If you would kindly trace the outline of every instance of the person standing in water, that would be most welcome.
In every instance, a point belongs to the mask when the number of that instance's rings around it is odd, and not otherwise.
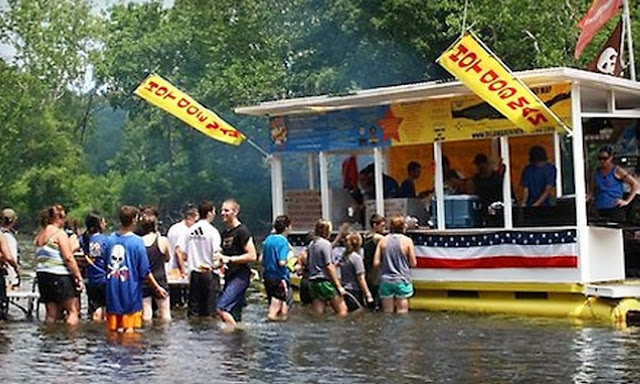
[[[314,238],[308,248],[308,253],[306,263],[309,270],[309,288],[314,312],[323,315],[327,302],[339,316],[345,316],[348,310],[343,297],[346,293],[338,277],[335,265],[332,260],[332,246],[328,239],[331,232],[331,222],[320,218],[315,225]]]
[[[80,238],[80,246],[84,254],[87,259],[88,265],[86,269],[86,275],[88,279],[87,289],[88,303],[88,312],[93,321],[99,321],[104,319],[106,314],[105,308],[106,304],[106,269],[104,257],[107,245],[108,237],[103,233],[106,227],[105,219],[97,212],[90,212],[85,218],[85,222],[86,230]]]
[[[41,213],[41,228],[34,240],[36,264],[36,272],[41,302],[45,304],[46,310],[45,324],[54,324],[61,316],[62,312],[66,310],[66,324],[71,325],[77,325],[79,321],[80,302],[79,297],[84,288],[83,278],[72,251],[68,235],[63,231],[66,220],[66,210],[61,204],[55,204]]]
[[[139,224],[140,233],[145,247],[148,258],[150,270],[157,283],[166,291],[169,292],[169,287],[165,267],[165,263],[169,261],[170,255],[168,239],[158,233],[158,219],[153,210],[149,209],[141,216]],[[154,301],[158,309],[158,318],[165,322],[171,321],[170,304],[169,298],[163,297],[154,291],[147,282],[143,286],[143,321],[151,321],[153,317],[153,303]]]
[[[119,216],[121,228],[109,237],[105,261],[107,268],[107,298],[106,302],[107,316],[106,322],[108,331],[121,331],[127,333],[134,332],[134,329],[142,327],[142,281],[146,279],[149,284],[159,297],[165,298],[169,295],[156,281],[149,268],[149,263],[144,243],[140,237],[134,233],[138,221],[139,211],[136,207],[126,205],[120,208]]]
[[[358,232],[352,232],[347,235],[345,251],[339,263],[340,269],[341,281],[347,293],[344,297],[345,302],[350,312],[364,308],[365,303],[369,306],[373,305],[373,297],[367,284],[365,276],[365,268],[361,254],[362,238]]]
[[[7,318],[9,307],[9,301],[7,297],[6,290],[5,277],[3,271],[5,265],[9,265],[13,267],[18,274],[19,272],[19,266],[15,259],[12,256],[8,242],[6,238],[0,234],[0,320],[4,320]]]
[[[209,316],[216,315],[217,300],[220,293],[220,273],[221,237],[219,232],[212,224],[216,215],[214,202],[204,200],[200,203],[198,209],[200,220],[190,227],[186,235],[178,244],[180,248],[184,250],[187,256],[187,268],[189,276],[188,316]]]
[[[242,309],[245,304],[245,295],[250,283],[251,270],[248,264],[257,260],[256,250],[252,236],[248,228],[239,221],[240,205],[233,199],[227,199],[222,203],[221,212],[222,218],[226,227],[222,234],[222,252],[221,261],[226,267],[224,289],[217,303],[217,312],[221,320],[232,330],[237,327],[237,322],[241,321]]]
[[[270,321],[282,320],[286,320],[288,315],[289,303],[291,296],[289,270],[287,263],[292,248],[287,238],[291,228],[291,219],[286,215],[280,215],[275,220],[273,226],[274,231],[265,240],[263,244],[262,264],[264,268],[264,284],[269,305],[267,317]]]
[[[390,233],[380,240],[376,249],[373,262],[373,266],[380,269],[380,294],[383,312],[407,313],[409,310],[409,299],[414,293],[410,271],[410,268],[415,268],[417,264],[413,240],[404,234],[406,226],[404,216],[397,215],[391,218],[390,225]]]
[[[4,208],[0,217],[0,236],[4,236],[8,243],[9,249],[11,251],[12,257],[19,265],[20,263],[20,253],[16,236],[16,231],[15,227],[18,220],[18,217],[14,210],[10,208]],[[20,281],[20,277],[11,265],[5,265],[6,273],[6,284],[7,288],[12,289],[19,287]]]

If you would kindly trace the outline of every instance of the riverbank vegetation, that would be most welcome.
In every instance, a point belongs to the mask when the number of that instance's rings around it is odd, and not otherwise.
[[[13,206],[28,225],[35,225],[38,210],[56,201],[66,205],[72,217],[80,218],[93,208],[112,215],[120,204],[158,204],[166,221],[175,219],[182,203],[208,198],[218,201],[233,195],[243,204],[243,219],[255,230],[266,231],[271,217],[269,167],[262,155],[248,145],[233,147],[210,140],[178,120],[134,97],[132,92],[150,72],[161,75],[211,109],[267,149],[267,121],[234,115],[232,107],[271,100],[331,93],[345,93],[364,88],[424,81],[449,77],[434,61],[461,32],[465,0],[414,1],[410,0],[176,0],[171,8],[159,2],[119,5],[104,11],[83,0],[10,0],[0,15],[0,40],[12,53],[0,61],[0,206]],[[613,20],[594,39],[579,62],[572,57],[579,30],[576,24],[591,2],[586,0],[516,0],[470,1],[466,23],[513,70],[558,66],[585,67],[615,25]],[[632,19],[638,20],[640,5],[633,5]]]

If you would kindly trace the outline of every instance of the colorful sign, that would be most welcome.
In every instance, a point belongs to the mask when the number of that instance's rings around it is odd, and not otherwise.
[[[135,94],[156,106],[177,117],[192,127],[210,137],[228,144],[238,145],[244,140],[245,136],[213,112],[204,107],[188,95],[182,92],[160,76],[152,74],[134,91]]]
[[[392,141],[393,146],[425,143],[494,138],[494,137],[524,135],[529,133],[516,126],[502,114],[485,101],[474,95],[428,100],[419,102],[393,104],[391,108],[393,115],[403,120],[398,127],[399,140]],[[550,109],[565,122],[571,122],[570,84],[565,83],[530,88],[545,104]],[[558,127],[559,132],[565,131]]]
[[[514,76],[506,66],[487,49],[483,45],[472,33],[468,32],[462,36],[446,51],[436,61],[454,75],[471,90],[511,121],[517,129],[530,133],[539,133],[553,131],[560,127],[564,127],[564,123],[539,99],[535,95],[531,90]]]
[[[277,152],[311,152],[337,150],[347,150],[370,147],[388,146],[393,133],[388,129],[388,125],[393,123],[394,117],[388,115],[389,108],[385,106],[379,107],[361,108],[310,115],[278,117],[271,118],[269,123],[271,142],[271,150]]]

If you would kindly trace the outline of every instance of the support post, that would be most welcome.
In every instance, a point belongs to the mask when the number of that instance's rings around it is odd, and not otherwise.
[[[502,187],[503,197],[503,211],[504,227],[507,229],[513,229],[513,209],[511,187],[511,169],[509,145],[509,138],[506,136],[500,136],[500,148],[502,161],[503,161],[506,168],[503,177],[503,183]]]
[[[384,194],[383,171],[384,166],[383,161],[382,150],[376,147],[374,150],[374,184],[376,186],[375,191],[375,203],[376,213],[384,216]]]
[[[272,211],[273,219],[278,216],[284,214],[284,187],[282,173],[282,164],[281,155],[274,154],[270,156],[271,174]]]
[[[328,161],[327,156],[325,152],[319,152],[318,157],[319,164],[320,170],[320,185],[321,199],[322,217],[326,220],[331,221],[330,208],[330,198],[328,165]]]
[[[446,228],[445,217],[444,188],[443,162],[442,161],[442,146],[440,142],[434,142],[433,147],[435,170],[435,187],[436,209],[437,230],[443,230]]]
[[[580,85],[574,81],[571,86],[572,140],[574,172],[577,235],[579,255],[578,260],[578,264],[581,282],[586,282],[589,272],[589,249],[586,198],[586,170],[585,163],[586,159],[583,142],[583,133],[581,107],[581,92]]]
[[[626,35],[629,59],[630,79],[636,81],[635,61],[634,57],[632,36],[630,15],[629,4],[628,0],[623,0],[623,15]]]
[[[563,178],[562,173],[562,163],[561,142],[561,138],[560,134],[556,131],[553,135],[554,151],[554,161],[557,172],[556,173],[555,187],[556,193],[556,198],[563,196],[563,187],[562,182]]]

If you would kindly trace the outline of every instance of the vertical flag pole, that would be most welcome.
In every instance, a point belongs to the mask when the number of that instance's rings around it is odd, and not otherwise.
[[[626,33],[626,36],[628,41],[627,45],[628,49],[629,60],[630,76],[631,80],[635,81],[636,79],[635,64],[632,39],[630,13],[628,0],[623,0],[623,15]]]

